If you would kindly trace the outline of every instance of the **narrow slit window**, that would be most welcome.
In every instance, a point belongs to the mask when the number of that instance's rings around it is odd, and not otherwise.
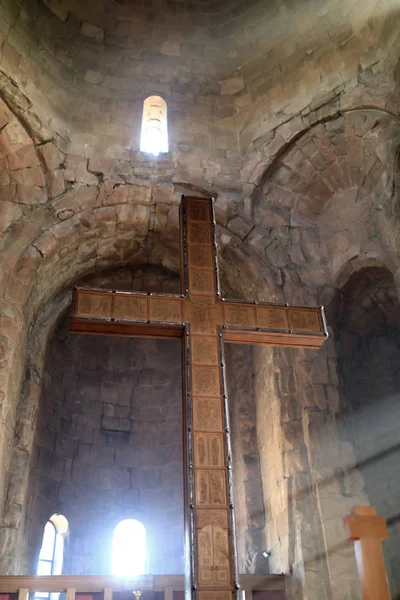
[[[143,111],[140,146],[140,151],[157,156],[161,153],[167,153],[169,150],[167,120],[167,103],[159,96],[150,96],[144,100]]]
[[[53,568],[54,558],[56,543],[56,530],[54,524],[50,521],[48,521],[45,526],[41,549],[40,552],[37,573],[37,575],[53,575]]]
[[[68,532],[69,525],[67,519],[62,515],[58,514],[54,514],[45,525],[39,557],[37,571],[37,575],[47,576],[56,575],[61,575],[62,571],[64,548],[64,540]],[[35,600],[44,600],[50,597],[50,593],[44,593],[39,591],[35,593]]]
[[[145,568],[146,540],[146,533],[145,528],[142,523],[134,519],[125,519],[117,524],[114,531],[112,543],[112,574],[121,577],[132,577],[144,574]]]

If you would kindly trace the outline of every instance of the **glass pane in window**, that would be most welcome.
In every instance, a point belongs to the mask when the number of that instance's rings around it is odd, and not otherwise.
[[[145,527],[138,521],[129,519],[119,522],[114,531],[112,549],[112,569],[113,575],[128,577],[144,574],[145,566],[146,536]]]
[[[52,575],[51,570],[52,564],[51,562],[43,561],[40,560],[38,564],[37,575]]]
[[[143,108],[142,125],[140,145],[140,151],[158,156],[159,154],[168,152],[168,147],[167,108],[166,102],[160,96],[149,96],[144,102]]]
[[[54,526],[51,522],[47,522],[45,527],[42,545],[40,553],[39,560],[47,560],[52,561],[53,559],[55,540],[56,531]]]
[[[160,128],[156,127],[148,127],[145,132],[145,144],[146,152],[152,153],[154,155],[158,155],[161,151],[162,137]]]

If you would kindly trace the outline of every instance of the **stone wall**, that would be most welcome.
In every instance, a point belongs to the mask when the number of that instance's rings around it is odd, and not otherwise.
[[[382,514],[388,519],[389,539],[384,543],[385,559],[393,598],[397,598],[400,593],[400,561],[398,553],[400,538],[399,516],[400,478],[398,471],[400,456],[398,423],[399,419],[399,390],[400,348],[399,344],[400,310],[398,297],[391,274],[383,269],[371,268],[360,272],[351,278],[343,290],[337,326],[337,347],[340,360],[340,372],[343,389],[343,433],[354,446],[358,469],[364,478],[366,492],[369,502],[376,507],[378,514]],[[343,485],[347,490],[347,476]]]
[[[78,3],[71,0],[1,0],[0,56],[1,86],[7,96],[13,97],[15,82],[28,98],[28,106],[19,106],[27,118],[30,107],[32,124],[46,140],[58,135],[64,149],[83,158],[109,158],[133,161],[138,172],[146,175],[154,164],[138,154],[142,104],[147,94],[158,93],[164,95],[168,103],[171,143],[171,153],[164,159],[163,174],[169,176],[173,171],[176,179],[236,191],[242,187],[236,175],[255,151],[260,151],[275,138],[274,130],[296,116],[307,125],[317,110],[323,118],[330,102],[342,110],[356,106],[377,106],[396,112],[394,72],[398,55],[397,7],[395,0],[371,1],[361,12],[357,0],[337,2],[328,6],[321,0],[308,0],[295,6],[287,3],[258,1],[200,2],[160,0],[149,6],[145,3],[117,2]],[[244,183],[252,180],[242,177]]]
[[[396,53],[396,21],[392,3],[381,3],[383,19],[375,19],[370,31],[353,27],[352,39],[333,42],[340,57],[355,52],[350,61],[358,75],[318,103],[312,102],[299,113],[292,107],[275,114],[277,121],[269,118],[269,93],[260,91],[260,112],[249,103],[249,121],[239,111],[232,126],[231,105],[242,91],[225,95],[207,90],[197,105],[189,90],[192,80],[179,92],[180,81],[173,80],[175,99],[185,95],[184,129],[200,122],[192,117],[197,110],[202,126],[208,128],[210,145],[225,144],[209,154],[200,138],[195,143],[201,149],[195,157],[175,140],[172,155],[154,161],[126,150],[127,116],[133,107],[116,103],[110,111],[96,113],[100,136],[111,136],[114,123],[116,139],[98,144],[85,128],[84,116],[98,108],[79,96],[76,114],[68,108],[59,118],[42,99],[43,94],[52,101],[52,88],[82,91],[82,77],[62,70],[64,82],[50,80],[50,66],[58,73],[59,65],[53,62],[53,32],[63,48],[72,46],[84,58],[87,40],[92,51],[99,54],[109,77],[118,66],[107,64],[109,54],[100,42],[82,33],[69,37],[66,33],[76,20],[72,9],[68,27],[37,2],[28,3],[39,15],[47,51],[38,42],[37,55],[46,61],[32,85],[19,51],[14,64],[12,26],[27,16],[18,2],[1,0],[6,38],[2,47],[9,77],[1,78],[2,93],[7,102],[0,110],[1,289],[0,436],[0,495],[2,511],[0,534],[0,572],[18,572],[24,541],[23,526],[28,504],[28,483],[43,362],[41,353],[62,307],[67,307],[67,289],[83,275],[129,264],[131,269],[147,263],[175,270],[179,262],[178,208],[181,192],[216,195],[221,274],[226,294],[251,300],[330,305],[352,274],[366,267],[385,266],[399,283],[397,150],[400,142],[393,70],[380,67]],[[367,501],[362,478],[352,470],[349,483],[343,483],[343,471],[356,464],[352,443],[339,435],[341,391],[337,376],[338,356],[332,343],[319,352],[280,350],[254,359],[260,382],[259,402],[265,403],[274,424],[275,455],[268,479],[275,498],[280,484],[283,501],[273,509],[287,507],[274,544],[277,568],[292,571],[290,596],[340,600],[358,593],[351,546],[344,545],[341,520],[355,502]],[[359,48],[382,38],[389,44],[365,59]],[[227,29],[226,58],[235,53],[236,35]],[[262,59],[253,72],[260,77],[260,90],[269,77]],[[251,54],[254,47],[249,30],[240,38]],[[269,396],[272,369],[276,376],[276,400]],[[373,1],[357,13],[363,18],[375,10]],[[152,86],[163,82],[158,67],[150,78]],[[126,79],[133,81],[141,64],[140,56]],[[199,62],[190,60],[189,68],[196,68],[196,85],[200,86]],[[101,98],[102,84],[86,91]],[[236,135],[243,130],[240,162]],[[125,92],[120,89],[105,93],[123,99]],[[127,287],[133,285],[129,273],[120,276]],[[274,76],[270,89],[285,89]],[[228,83],[231,91],[241,84],[240,77]],[[309,89],[290,70],[290,80]],[[352,8],[349,4],[342,17],[347,24]],[[220,141],[220,125],[231,133]],[[123,132],[118,126],[118,110],[123,117]],[[40,104],[51,121],[38,114]],[[333,326],[336,318],[331,311],[328,323]],[[140,118],[140,101],[136,98],[136,112]],[[94,17],[86,22],[102,27]],[[77,122],[74,130],[65,115]],[[61,29],[52,29],[58,19]],[[36,60],[32,50],[28,62]],[[177,71],[180,61],[173,59]]]
[[[263,483],[260,462],[263,456],[263,441],[258,434],[260,415],[257,410],[254,394],[254,387],[253,382],[254,372],[250,346],[226,345],[229,410],[229,414],[233,453],[234,483],[234,497],[239,567],[239,573],[248,573],[263,574],[268,573],[268,563],[262,554],[269,546],[266,539],[266,521],[265,498],[268,494],[263,488]]]
[[[111,572],[111,544],[113,529],[123,518],[136,518],[145,525],[147,534],[146,571],[152,573],[183,573],[183,471],[181,373],[180,344],[174,341],[140,340],[126,338],[68,335],[68,322],[63,318],[48,346],[29,488],[28,508],[26,512],[24,537],[29,543],[27,562],[22,572],[34,574],[44,524],[52,513],[60,512],[69,520],[70,531],[63,572],[67,574],[107,574]],[[158,291],[176,287],[176,281],[164,273],[144,269],[136,281],[136,286],[144,285]],[[111,287],[133,276],[128,268],[112,273],[105,273],[84,283]]]

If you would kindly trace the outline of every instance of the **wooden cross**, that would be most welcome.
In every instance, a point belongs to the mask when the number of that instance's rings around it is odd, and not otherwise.
[[[390,593],[385,566],[382,545],[382,541],[388,538],[388,530],[384,516],[377,516],[374,507],[370,506],[355,506],[352,510],[352,515],[344,518],[344,523],[347,539],[354,541],[357,566],[360,578],[363,600],[390,600]]]
[[[227,301],[221,298],[219,281],[213,205],[211,199],[183,197],[181,207],[181,245],[183,281],[181,295],[75,289],[74,311],[69,328],[72,333],[167,338],[183,338],[184,386],[186,425],[186,527],[190,557],[188,597],[194,600],[231,600],[239,597],[239,583],[237,570],[232,475],[232,463],[225,375],[224,342],[307,348],[319,348],[327,337],[326,327],[322,308],[293,307],[245,302]]]

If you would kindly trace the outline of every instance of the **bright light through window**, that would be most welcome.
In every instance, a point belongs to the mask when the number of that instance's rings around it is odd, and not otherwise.
[[[37,575],[52,575],[52,569],[54,557],[56,534],[55,526],[49,521],[45,525],[41,549],[40,552],[37,573]]]
[[[167,117],[167,104],[160,96],[150,96],[144,101],[142,123],[140,146],[141,152],[152,154],[157,157],[159,154],[168,152],[168,140]]]
[[[119,522],[114,531],[112,545],[112,571],[113,575],[124,577],[132,577],[143,574],[145,569],[146,533],[144,526],[139,521],[132,519],[127,519]]]

